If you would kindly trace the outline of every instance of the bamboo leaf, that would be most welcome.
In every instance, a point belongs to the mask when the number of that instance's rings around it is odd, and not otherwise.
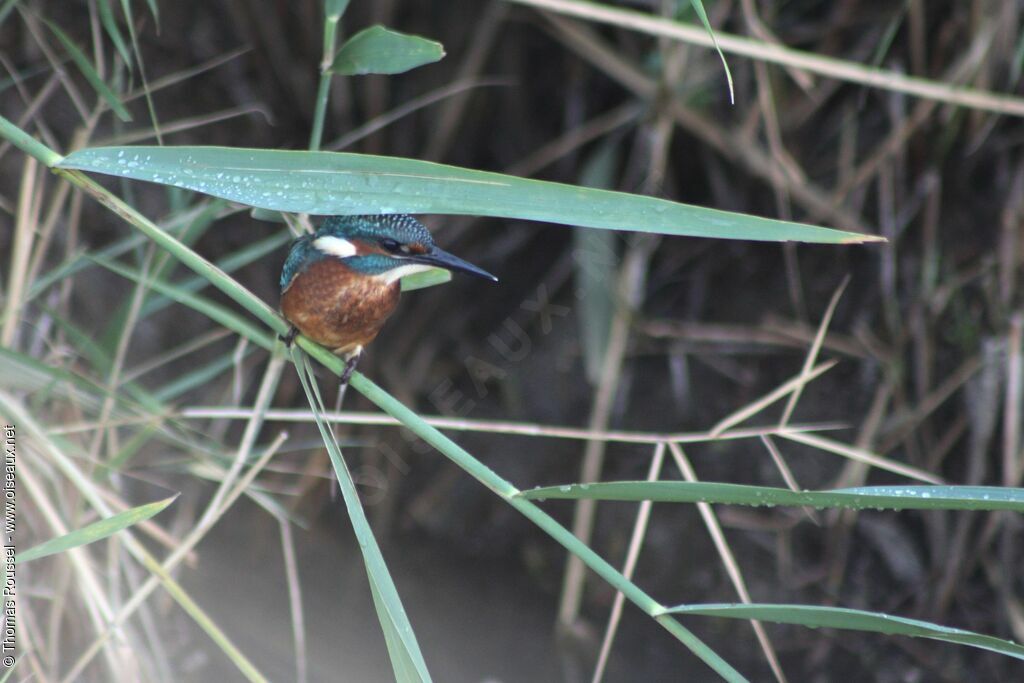
[[[54,23],[46,21],[48,26],[67,51],[86,79],[99,96],[103,98],[122,121],[131,121],[132,117],[122,103],[119,97],[102,79],[86,56],[70,38]]]
[[[177,498],[177,494],[166,499],[152,503],[139,506],[100,520],[64,535],[46,541],[23,552],[17,553],[16,560],[19,565],[38,559],[92,543],[107,538],[120,531],[150,518],[162,511]]]
[[[810,506],[821,508],[924,510],[1007,510],[1024,512],[1024,489],[980,486],[889,486],[865,487],[819,491],[795,491],[779,488],[710,482],[649,481],[619,481],[611,482],[541,487],[522,492],[522,496],[529,499],[590,499],[624,501],[644,501],[687,503],[700,502],[758,506]]]
[[[168,147],[130,146],[82,149],[64,158],[57,166],[178,186],[256,207],[289,212],[328,215],[371,213],[430,213],[510,217],[586,227],[717,238],[828,243],[853,243],[880,241],[878,237],[676,203],[653,197],[566,185],[403,158],[341,153],[206,147]]]
[[[679,606],[667,609],[666,614],[684,615],[690,614],[793,624],[816,628],[822,627],[925,638],[980,648],[1024,660],[1024,647],[1010,641],[965,630],[935,624],[919,620],[860,610],[844,608],[781,604],[700,604]]]
[[[391,74],[402,73],[423,65],[439,61],[445,54],[441,43],[418,36],[405,34],[377,25],[363,30],[344,43],[336,55],[329,70],[340,75]]]

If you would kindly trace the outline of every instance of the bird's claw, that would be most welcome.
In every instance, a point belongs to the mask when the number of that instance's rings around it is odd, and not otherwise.
[[[279,335],[279,339],[283,342],[286,348],[291,348],[294,341],[299,332],[298,327],[292,326],[289,331],[285,334]]]
[[[358,354],[347,359],[345,367],[340,379],[340,383],[343,387],[347,385],[353,372],[358,362],[359,356]]]

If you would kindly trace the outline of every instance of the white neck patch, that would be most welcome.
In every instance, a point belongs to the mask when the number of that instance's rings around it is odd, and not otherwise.
[[[356,255],[357,251],[355,244],[343,238],[334,236],[323,236],[316,239],[313,243],[315,248],[324,253],[341,258],[346,258]]]
[[[397,267],[375,276],[377,278],[382,280],[388,284],[393,283],[403,277],[425,271],[430,270],[433,266],[422,264],[409,264]]]

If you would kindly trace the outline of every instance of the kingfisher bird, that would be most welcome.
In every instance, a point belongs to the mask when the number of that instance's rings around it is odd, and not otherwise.
[[[401,214],[334,216],[327,217],[315,232],[307,234],[293,241],[281,275],[281,312],[293,327],[283,340],[289,345],[299,332],[346,360],[346,367],[341,379],[342,385],[346,385],[364,347],[375,338],[399,302],[402,277],[437,267],[497,282],[495,276],[437,247],[426,227],[412,216]]]

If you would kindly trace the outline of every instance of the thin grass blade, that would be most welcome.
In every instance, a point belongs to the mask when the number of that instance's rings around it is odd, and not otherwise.
[[[365,564],[380,622],[396,677],[399,681],[426,682],[431,679],[414,633],[394,583],[361,505],[355,483],[341,454],[340,448],[329,426],[323,418],[324,408],[308,358],[293,346],[293,357],[299,376],[336,474],[339,485]]]
[[[161,401],[170,402],[175,400],[184,394],[199,387],[204,386],[226,371],[235,367],[238,360],[246,359],[257,347],[249,346],[236,359],[233,354],[227,353],[182,375],[153,391],[153,396]]]
[[[707,16],[705,9],[701,0],[691,0],[691,5],[701,21],[712,41],[714,47],[717,52],[722,64],[727,78],[730,100],[731,104],[735,104],[735,95],[733,81],[730,69]]]
[[[130,66],[132,63],[131,52],[117,24],[111,5],[112,0],[100,0],[98,6],[100,19],[105,31],[126,64]]]
[[[221,260],[217,261],[216,265],[225,273],[231,273],[279,250],[290,240],[290,236],[285,231],[268,237],[233,252]],[[193,294],[198,292],[210,285],[209,281],[199,276],[193,276],[172,285],[181,292]],[[171,299],[161,296],[152,296],[147,299],[140,312],[140,320],[162,309],[171,303]]]
[[[119,97],[101,78],[89,60],[73,41],[53,22],[45,21],[48,26],[67,51],[69,55],[96,93],[106,101],[121,121],[131,121],[132,117],[122,103]]]
[[[177,494],[166,499],[132,508],[93,523],[69,533],[46,541],[17,554],[17,564],[22,564],[102,540],[109,537],[122,530],[151,518],[166,508],[177,498]]]
[[[0,4],[0,27],[2,25],[16,5],[20,0],[5,0],[1,6]]]
[[[243,337],[266,349],[271,349],[274,339],[262,329],[254,325],[232,310],[170,284],[148,279],[145,284],[157,292],[177,302],[194,309]],[[141,275],[136,271],[111,260],[92,257],[95,262],[125,278],[138,282],[142,281]]]

